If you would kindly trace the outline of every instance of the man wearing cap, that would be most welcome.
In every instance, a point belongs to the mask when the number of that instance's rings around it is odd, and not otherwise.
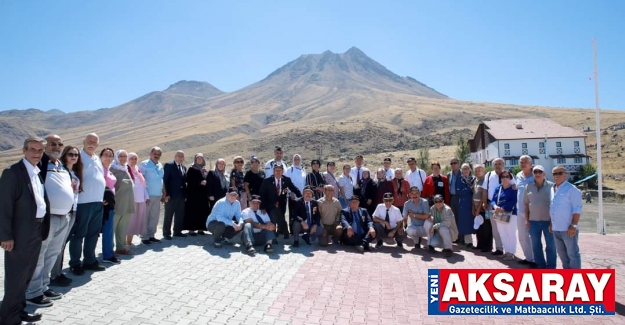
[[[349,208],[342,210],[341,220],[342,230],[341,243],[346,245],[357,246],[357,249],[361,252],[370,251],[369,243],[373,241],[376,237],[376,230],[367,210],[359,207],[360,204],[358,196],[351,196],[349,203]]]
[[[391,158],[390,157],[386,157],[385,159],[384,157],[383,163],[385,176],[387,180],[391,180],[395,177],[395,173],[393,168],[391,168],[392,162]]]
[[[232,239],[242,231],[243,227],[243,221],[241,215],[241,208],[240,203],[237,199],[239,195],[235,189],[231,189],[227,195],[223,198],[218,200],[215,204],[206,222],[207,230],[213,234],[214,240],[214,246],[217,248],[221,248],[223,243],[230,244],[230,240]]]
[[[306,179],[306,185],[311,186],[314,192],[314,200],[318,200],[323,197],[324,193],[324,187],[326,184],[325,177],[319,172],[320,168],[320,161],[316,159],[311,161],[311,166],[312,170],[311,173],[307,174]]]
[[[291,229],[294,236],[294,242],[293,247],[295,248],[299,247],[299,235],[302,231],[304,234],[302,237],[306,244],[310,245],[312,241],[321,236],[323,229],[320,224],[320,213],[318,207],[318,202],[312,199],[314,194],[311,186],[306,186],[304,189],[302,198],[295,201],[293,212],[290,216]]]
[[[551,194],[554,183],[546,180],[544,167],[540,165],[536,165],[533,169],[533,181],[528,183],[525,188],[522,205],[523,203],[525,210],[524,227],[529,230],[535,264],[529,266],[532,267],[555,269],[557,257],[554,239],[553,235],[549,232],[550,218],[549,213]],[[544,235],[546,248],[546,260],[541,239]]]
[[[393,205],[394,198],[392,193],[385,193],[383,197],[383,203],[378,205],[375,210],[373,216],[374,227],[377,234],[377,241],[376,248],[383,247],[383,238],[395,238],[398,248],[403,247],[404,228],[403,223],[403,218],[400,210]]]
[[[351,180],[352,180],[354,193],[359,193],[360,185],[359,186],[360,181],[362,178],[362,174],[365,170],[369,170],[367,168],[363,166],[364,159],[362,155],[357,155],[355,159],[355,166],[351,168],[350,172]]]
[[[277,225],[277,231],[285,236],[285,240],[289,238],[289,232],[287,223],[285,218],[286,208],[287,191],[289,190],[298,197],[301,197],[301,193],[297,187],[293,185],[293,184],[289,178],[283,176],[284,166],[278,163],[273,168],[274,174],[270,177],[263,180],[260,192],[261,201],[260,208],[270,216],[271,222]],[[278,242],[274,238],[274,243]]]
[[[417,160],[413,157],[407,158],[407,162],[409,169],[405,174],[405,178],[409,183],[411,187],[417,186],[420,192],[423,191],[423,186],[427,176],[425,171],[417,167]]]
[[[261,201],[259,195],[252,195],[251,200],[251,206],[245,209],[241,213],[242,219],[245,223],[244,225],[243,240],[248,254],[253,254],[257,251],[254,248],[255,245],[264,245],[264,250],[267,254],[273,252],[272,242],[275,237],[275,233],[276,225],[270,221],[269,215],[260,211],[260,205]]]
[[[560,258],[564,269],[581,269],[581,257],[578,244],[579,231],[578,224],[582,210],[582,200],[581,191],[567,181],[568,175],[564,166],[559,165],[553,168],[552,173],[555,183],[551,191],[550,214],[551,221],[550,230],[553,234],[556,246],[557,254]]]
[[[444,203],[444,199],[442,195],[438,194],[433,197],[434,205],[430,209],[432,227],[430,229],[428,242],[429,252],[434,253],[436,252],[434,247],[443,247],[443,252],[447,258],[453,255],[452,242],[458,238],[458,229],[451,208]]]
[[[535,266],[534,256],[532,246],[532,242],[530,238],[529,228],[529,224],[525,215],[526,213],[524,201],[524,195],[526,187],[529,183],[533,183],[534,181],[532,166],[533,161],[531,157],[527,155],[522,155],[519,160],[521,169],[516,175],[517,195],[517,236],[523,252],[525,259],[517,262],[521,264],[527,265],[531,267]]]
[[[407,227],[406,232],[407,237],[412,239],[415,243],[415,248],[420,248],[421,237],[429,237],[429,230],[432,225],[430,218],[430,210],[429,203],[427,200],[420,197],[420,189],[416,186],[412,186],[410,189],[411,200],[405,201],[403,212],[404,222],[406,222],[410,219],[410,225]]]
[[[333,194],[336,199],[340,198],[339,197],[339,185],[338,180],[335,175],[335,162],[328,162],[327,165],[327,170],[323,175],[325,179],[326,184],[330,185],[334,187],[334,192]]]
[[[274,151],[274,156],[275,158],[268,161],[265,165],[265,178],[269,178],[273,175],[275,166],[279,164],[283,167],[283,171],[285,170],[284,169],[288,168],[287,164],[282,160],[283,158],[283,152],[281,147],[277,146]]]
[[[318,200],[318,205],[321,219],[321,223],[323,227],[323,233],[319,240],[320,246],[325,246],[332,244],[333,240],[338,241],[344,229],[340,225],[342,207],[338,199],[334,197],[335,189],[332,185],[326,185],[324,188],[325,192],[325,196]]]

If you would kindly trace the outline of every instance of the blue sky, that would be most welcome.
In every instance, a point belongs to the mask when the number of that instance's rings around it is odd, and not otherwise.
[[[625,110],[625,18],[625,1],[616,0],[486,1],[453,0],[439,1],[202,1],[68,1],[0,1],[0,110],[22,108],[60,109],[66,112],[116,106],[152,91],[161,90],[180,80],[204,80],[225,91],[233,91],[260,80],[276,69],[302,54],[319,53],[328,50],[341,53],[354,45],[397,74],[412,77],[455,99],[544,106],[594,108],[594,82],[588,79],[593,74],[592,38],[598,39],[601,108]]]

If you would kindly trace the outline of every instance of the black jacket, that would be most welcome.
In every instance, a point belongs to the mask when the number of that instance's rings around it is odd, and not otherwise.
[[[163,185],[165,190],[166,196],[170,196],[170,198],[186,198],[186,174],[187,170],[185,166],[182,164],[183,173],[180,172],[175,161],[171,161],[164,165],[164,170]]]
[[[293,210],[293,215],[289,216],[291,224],[296,220],[300,222],[307,220],[307,214],[304,199],[300,198],[295,201],[295,206]],[[313,199],[312,198],[310,202],[311,208],[311,216],[313,224],[321,226],[321,218],[318,206],[318,202]]]
[[[44,189],[44,198],[46,205],[46,213],[43,219],[41,234],[37,234],[32,230],[37,228],[38,224],[36,218],[37,208],[33,190],[28,171],[24,162],[20,160],[19,162],[4,170],[0,179],[0,241],[15,240],[15,246],[32,243],[32,240],[43,240],[47,239],[50,227],[50,205],[46,191]],[[44,184],[41,175],[39,177],[42,184]],[[33,238],[36,236],[40,238]]]
[[[282,190],[279,196],[276,191],[276,186],[275,177],[271,176],[271,177],[264,179],[260,189],[261,203],[260,208],[267,211],[268,214],[272,210],[277,206],[275,206],[277,201],[279,206],[283,211],[286,209],[287,195],[287,189],[294,193],[297,197],[301,197],[302,195],[298,188],[296,187],[288,177],[282,176],[280,181]]]
[[[373,223],[372,219],[367,210],[363,208],[359,208],[359,213],[361,220],[363,232],[366,233],[370,230],[368,229],[373,227]],[[342,212],[340,221],[343,228],[345,231],[349,227],[351,227],[354,220],[351,212],[350,208],[345,208]]]

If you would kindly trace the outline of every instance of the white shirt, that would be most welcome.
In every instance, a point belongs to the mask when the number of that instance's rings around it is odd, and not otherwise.
[[[385,170],[385,175],[387,180],[392,180],[394,178],[395,174],[395,170],[392,168],[387,169],[389,170]]]
[[[485,182],[489,183],[487,184],[483,184],[484,187],[488,185],[487,191],[488,189],[488,200],[492,200],[493,197],[495,193],[496,188],[500,185],[499,178],[499,176],[494,170],[489,172],[485,175]],[[514,178],[511,180],[511,184],[516,184]]]
[[[100,159],[97,155],[89,156],[82,148],[81,153],[81,158],[83,165],[83,192],[79,193],[78,203],[81,204],[85,203],[102,202],[106,183],[104,177],[104,170]]]
[[[242,218],[243,221],[247,220],[251,220],[256,223],[260,223],[254,212],[251,208],[246,208],[241,212]],[[255,211],[265,224],[270,223],[270,218],[268,214],[263,212],[259,209],[259,210]],[[253,228],[253,232],[255,233],[259,233],[263,230],[262,229]]]
[[[54,215],[66,215],[71,211],[74,204],[75,195],[72,186],[72,178],[70,173],[58,159],[55,164],[51,159],[48,164],[45,185],[45,189],[48,196],[50,207],[50,213]]]
[[[275,161],[275,159],[270,159],[265,165],[265,178],[269,178],[269,177],[273,176],[273,170],[276,163],[281,163],[285,171],[287,168],[287,164],[283,161]]]
[[[403,219],[403,217],[400,210],[396,207],[392,205],[391,206],[388,210],[389,210],[389,222],[393,230],[396,226],[398,222]],[[386,220],[386,213],[387,209],[384,203],[380,203],[376,208],[373,214],[373,216],[378,218],[382,220]]]
[[[349,200],[353,194],[353,189],[354,187],[353,180],[351,180],[346,176],[344,174],[339,177],[338,182],[340,188],[342,188],[345,195],[345,199]]]
[[[352,179],[353,186],[357,187],[358,186],[357,181],[358,179],[362,179],[362,175],[364,171],[368,171],[368,169],[366,167],[362,166],[359,168],[355,166],[351,168],[350,175]]]
[[[427,176],[425,172],[425,171],[422,170],[418,168],[413,172],[412,170],[408,170],[405,175],[405,177],[409,183],[410,187],[414,186],[418,187],[420,191],[423,191],[423,185],[425,180]]]
[[[36,166],[34,166],[24,158],[22,160],[26,167],[29,177],[33,191],[37,208],[36,217],[39,219],[44,217],[46,213],[46,205],[44,197],[45,193],[44,186],[41,182],[39,175],[40,169]]]
[[[302,193],[306,183],[306,173],[305,169],[301,167],[292,166],[288,168],[287,168],[285,172],[285,176],[290,178],[293,184],[301,191]]]

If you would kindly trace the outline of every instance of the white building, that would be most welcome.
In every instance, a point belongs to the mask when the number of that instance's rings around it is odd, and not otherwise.
[[[535,165],[543,165],[550,175],[551,169],[557,165],[563,165],[571,176],[575,175],[580,171],[581,167],[590,161],[590,157],[586,155],[585,134],[572,128],[560,125],[548,119],[513,119],[485,121],[480,124],[474,137],[469,143],[471,150],[471,161],[475,163],[482,163],[489,167],[494,159],[499,157],[504,159],[506,168],[510,169],[519,165],[519,158],[523,155],[528,155],[532,157]]]

